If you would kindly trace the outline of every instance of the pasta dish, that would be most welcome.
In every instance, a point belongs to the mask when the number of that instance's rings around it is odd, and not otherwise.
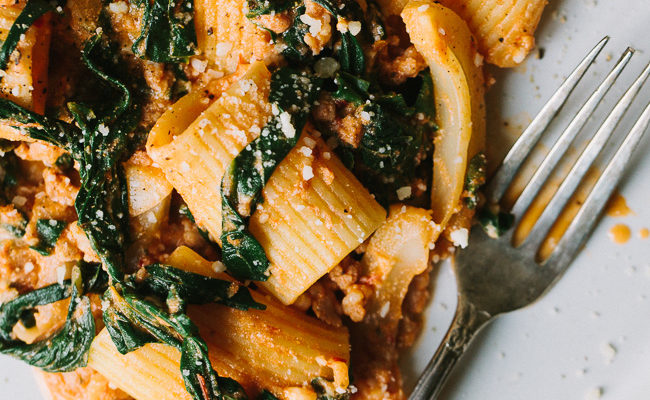
[[[119,0],[0,0],[0,352],[30,364],[51,399],[203,399],[324,400],[405,398],[397,362],[400,352],[418,337],[433,264],[467,243],[470,224],[482,202],[480,189],[485,180],[485,62],[508,68],[521,63],[534,46],[533,34],[546,2],[541,0]],[[478,219],[495,233],[503,228],[488,210]]]

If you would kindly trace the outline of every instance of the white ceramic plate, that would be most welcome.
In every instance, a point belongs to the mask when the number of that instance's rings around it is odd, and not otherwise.
[[[601,390],[603,399],[647,399],[650,387],[650,240],[637,238],[638,229],[650,226],[650,158],[646,157],[650,150],[650,139],[645,137],[635,156],[626,180],[619,188],[635,215],[619,218],[605,217],[574,264],[551,292],[531,307],[503,316],[482,332],[453,375],[442,397],[446,399],[516,400],[584,399]],[[567,114],[576,107],[607,73],[627,45],[639,50],[597,114],[601,116],[650,59],[650,0],[551,0],[536,36],[539,47],[546,49],[541,60],[532,55],[525,65],[513,70],[490,70],[498,83],[490,89],[488,100],[490,152],[494,160],[502,156],[516,137],[519,125],[526,125],[569,72],[594,44],[606,34],[613,38],[565,108]],[[402,362],[407,388],[411,387],[437,346],[448,326],[455,304],[455,284],[449,265],[443,265],[439,271],[433,300],[427,312],[426,326],[422,336],[412,351],[406,354]],[[5,356],[0,356],[0,399],[40,400],[41,396],[28,366]],[[626,245],[614,244],[608,237],[608,230],[616,223],[626,223],[634,235]],[[622,134],[650,98],[650,82],[637,97],[637,102],[620,128]],[[599,117],[591,125],[597,125]]]

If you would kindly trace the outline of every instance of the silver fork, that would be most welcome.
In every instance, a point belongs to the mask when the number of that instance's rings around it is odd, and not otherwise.
[[[620,99],[583,151],[522,244],[515,248],[512,244],[514,228],[496,240],[484,233],[482,228],[475,226],[472,230],[468,247],[456,253],[454,267],[459,294],[456,312],[448,332],[414,388],[409,400],[425,400],[437,398],[452,369],[478,331],[498,315],[527,306],[542,296],[565,271],[592,230],[608,199],[621,178],[625,167],[650,122],[650,101],[645,107],[639,118],[607,165],[579,211],[546,261],[538,262],[536,256],[539,248],[554,223],[610,137],[650,73],[650,63]],[[589,53],[562,84],[519,138],[488,185],[486,193],[489,202],[496,204],[500,202],[522,164],[571,93],[610,38],[605,37]],[[628,48],[605,79],[587,100],[558,139],[513,206],[511,211],[517,223],[536,197],[554,168],[633,55],[634,49]]]

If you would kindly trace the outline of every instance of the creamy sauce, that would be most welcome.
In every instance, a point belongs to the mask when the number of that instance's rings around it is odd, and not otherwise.
[[[643,239],[647,239],[650,235],[650,230],[647,228],[641,228],[638,233],[639,238]]]
[[[633,214],[633,212],[628,206],[625,199],[619,192],[615,192],[610,199],[607,206],[606,211],[606,215],[610,217],[621,217]]]
[[[623,244],[630,240],[631,234],[631,230],[627,225],[623,224],[615,224],[609,231],[609,235],[612,241],[618,244]]]

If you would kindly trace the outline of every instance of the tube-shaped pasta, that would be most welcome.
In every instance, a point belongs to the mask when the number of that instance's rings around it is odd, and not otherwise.
[[[375,231],[385,218],[385,211],[317,136],[309,133],[307,128],[296,146],[278,166],[263,190],[264,202],[258,206],[250,221],[249,229],[264,248],[271,263],[269,281],[259,283],[285,304],[289,304]],[[252,65],[246,76],[232,86],[179,135],[168,134],[169,130],[152,129],[147,146],[149,154],[163,170],[169,180],[185,200],[199,225],[207,229],[214,240],[218,241],[221,234],[221,207],[220,182],[227,165],[243,148],[259,134],[271,112],[268,100],[270,74],[262,62]]]
[[[271,35],[246,17],[247,9],[247,2],[239,0],[195,0],[195,26],[199,50],[208,60],[213,68],[226,74],[234,72],[242,59],[251,62],[258,60],[265,60],[270,61],[277,57],[276,48],[272,40]]]
[[[20,40],[14,53],[5,71],[0,71],[0,96],[38,113],[42,114],[45,108],[50,39],[51,35],[50,17],[47,13],[28,29]],[[21,12],[22,6],[0,6],[0,41],[4,41],[12,25]],[[8,126],[0,125],[0,138],[19,141],[34,141],[26,135]]]
[[[243,386],[249,395],[253,396],[266,388],[281,398],[284,389],[291,387],[307,387],[313,378],[322,377],[337,382],[341,375],[347,376],[347,365],[349,361],[349,341],[347,329],[328,326],[310,316],[280,304],[269,296],[252,291],[255,300],[266,305],[266,310],[254,310],[242,311],[215,304],[189,307],[189,315],[199,328],[201,336],[208,344],[210,361],[219,375],[233,378]],[[89,365],[107,378],[115,385],[138,400],[168,400],[191,399],[185,389],[179,368],[180,352],[169,345],[151,344],[122,356],[114,346],[107,331],[103,330],[98,336],[91,347]],[[223,277],[212,269],[212,263],[202,258],[186,247],[180,247],[166,262],[178,268],[199,272],[215,277]]]
[[[485,130],[484,82],[481,66],[472,36],[465,22],[451,10],[439,4],[426,0],[414,0],[409,3],[401,14],[412,42],[426,60],[430,68],[434,84],[434,95],[436,103],[436,118],[439,128],[435,141],[432,195],[433,220],[444,228],[454,213],[460,209],[460,201],[465,182],[466,167],[471,158],[484,148]]]
[[[411,280],[417,275],[425,271],[428,265],[430,248],[440,231],[440,227],[433,222],[430,210],[396,204],[390,207],[388,219],[375,233],[370,240],[362,261],[364,275],[371,276],[376,285],[375,295],[367,306],[367,313],[364,323],[372,325],[394,340],[394,336],[397,332],[398,323],[402,316],[402,302],[408,290]]]
[[[501,67],[512,67],[521,63],[533,48],[535,43],[534,34],[548,0],[441,0],[440,3],[454,11],[464,19],[477,39],[480,52],[486,56],[488,62]]]
[[[535,43],[534,34],[548,0],[441,0],[437,2],[453,10],[466,22],[477,41],[479,51],[484,55],[489,63],[502,67],[513,67],[521,63],[533,48]],[[380,6],[385,15],[399,15],[410,0],[379,0]]]

